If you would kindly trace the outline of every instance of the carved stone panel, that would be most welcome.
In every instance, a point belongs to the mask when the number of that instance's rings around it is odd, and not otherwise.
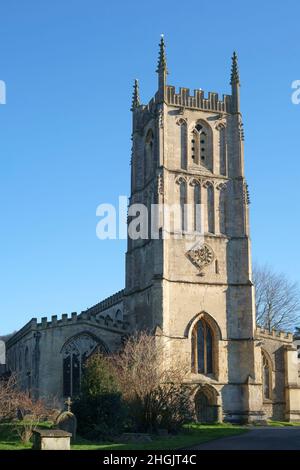
[[[214,259],[214,255],[213,251],[208,245],[204,243],[202,245],[194,247],[187,252],[186,256],[189,260],[199,271],[200,272],[207,266],[212,263]]]

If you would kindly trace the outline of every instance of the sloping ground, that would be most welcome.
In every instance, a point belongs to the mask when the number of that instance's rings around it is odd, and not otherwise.
[[[247,434],[243,434],[236,436],[227,437],[195,446],[192,450],[300,450],[300,426],[282,426],[278,426],[272,427],[252,428]]]

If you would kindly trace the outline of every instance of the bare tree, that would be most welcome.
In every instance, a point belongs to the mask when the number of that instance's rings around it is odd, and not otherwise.
[[[23,443],[28,443],[33,435],[33,431],[37,429],[41,421],[45,421],[51,413],[44,400],[40,399],[33,399],[28,392],[23,392],[19,391],[21,392],[17,392],[17,401],[18,409],[22,409],[24,413],[23,419],[16,423],[16,431],[20,438]]]
[[[153,431],[160,427],[166,428],[172,431],[181,426],[184,422],[192,419],[191,401],[190,396],[192,391],[183,383],[188,369],[177,358],[175,366],[167,363],[167,349],[162,339],[142,332],[129,338],[120,354],[113,357],[112,361],[117,371],[116,375],[123,398],[130,406],[132,416],[138,430]]]
[[[34,430],[36,429],[41,421],[52,420],[56,411],[53,407],[55,401],[46,403],[46,400],[32,398],[28,391],[21,391],[18,387],[18,377],[14,373],[9,376],[3,376],[0,380],[0,422],[10,422],[15,420],[15,429],[22,442],[29,442]],[[22,418],[18,420],[16,418],[21,416]]]
[[[273,269],[266,265],[262,266],[255,265],[253,271],[253,277],[256,293],[256,318],[258,325],[270,331],[273,329],[281,329],[290,331],[294,331],[297,324],[299,324],[300,306],[300,293],[298,283],[290,281],[284,274],[276,273]]]
[[[11,418],[15,417],[16,411],[18,407],[19,400],[18,399],[18,394],[16,386],[17,383],[17,379],[15,375],[12,375],[8,377],[2,377],[0,380],[0,422],[11,419]]]

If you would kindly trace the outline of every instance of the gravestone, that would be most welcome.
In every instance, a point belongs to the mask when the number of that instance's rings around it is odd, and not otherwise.
[[[65,431],[57,429],[36,429],[33,433],[33,450],[70,450],[70,444],[71,434]]]
[[[61,412],[56,419],[55,424],[58,429],[65,431],[72,434],[72,441],[76,440],[77,422],[76,416],[71,412],[71,405],[72,403],[69,397],[68,400],[64,403],[68,406],[66,410]]]

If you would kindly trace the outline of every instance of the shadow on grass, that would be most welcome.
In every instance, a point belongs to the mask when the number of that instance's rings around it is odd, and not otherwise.
[[[153,435],[151,442],[143,443],[134,443],[126,444],[120,443],[117,439],[113,442],[97,442],[88,440],[78,436],[75,442],[71,447],[72,450],[172,450],[192,447],[196,445],[216,439],[240,434],[249,431],[246,427],[227,424],[203,425],[197,423],[193,423],[184,426],[182,431],[174,435],[161,436]],[[0,424],[0,450],[30,450],[31,443],[24,444],[20,440],[16,429],[17,423],[9,423],[7,424]],[[49,427],[49,424],[45,423],[45,427]]]
[[[124,444],[116,442],[106,442],[98,443],[78,438],[76,442],[72,445],[72,450],[172,450],[191,447],[212,440],[241,434],[250,430],[244,427],[227,424],[205,425],[196,424],[186,425],[182,431],[175,435],[170,435],[163,437],[152,435],[152,442],[141,444],[136,443]]]

